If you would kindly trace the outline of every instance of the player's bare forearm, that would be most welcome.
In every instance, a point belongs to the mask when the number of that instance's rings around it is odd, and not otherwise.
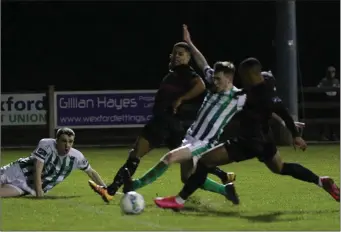
[[[86,172],[90,178],[92,180],[97,184],[102,186],[106,186],[104,182],[100,176],[94,169],[90,169],[90,170]]]
[[[195,45],[191,42],[190,44],[189,42],[189,45],[191,49],[191,53],[194,60],[199,68],[204,72],[205,67],[209,66],[208,65],[207,61],[206,60],[202,53],[197,49]]]
[[[192,88],[186,93],[181,97],[181,100],[187,101],[185,100],[190,100],[198,96],[204,92],[206,87],[205,88],[205,84],[202,79],[198,77],[194,79],[192,84],[193,84]]]
[[[183,37],[184,41],[186,41],[190,47],[191,48],[191,52],[194,59],[199,68],[204,72],[205,67],[208,66],[207,62],[204,56],[203,55],[196,47],[193,43],[191,39],[190,33],[188,29],[187,25],[184,24],[183,27]]]
[[[36,193],[36,197],[42,197],[43,195],[42,183],[41,176],[44,164],[44,163],[38,160],[36,160],[35,163],[34,181],[34,185]]]

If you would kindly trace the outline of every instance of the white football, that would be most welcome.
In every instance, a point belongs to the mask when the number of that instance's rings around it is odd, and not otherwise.
[[[120,205],[122,212],[126,214],[139,214],[143,211],[145,206],[145,202],[143,196],[140,194],[134,191],[132,191],[127,193],[121,198]]]

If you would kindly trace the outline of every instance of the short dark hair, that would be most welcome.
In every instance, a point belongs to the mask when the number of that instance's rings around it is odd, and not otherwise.
[[[233,63],[228,61],[219,61],[214,64],[214,71],[217,72],[223,72],[225,74],[230,74],[234,75],[235,73],[235,67]]]
[[[173,49],[177,47],[179,47],[183,48],[188,52],[190,53],[191,51],[190,46],[185,42],[180,42],[176,43],[173,47]]]
[[[261,71],[262,67],[262,66],[258,59],[257,59],[253,57],[250,57],[246,59],[241,62],[239,66],[239,69],[248,69],[252,68],[256,66],[260,68]]]
[[[70,128],[64,127],[65,128],[61,128],[57,130],[56,134],[56,138],[59,139],[61,135],[65,134],[69,136],[75,136],[75,132]]]

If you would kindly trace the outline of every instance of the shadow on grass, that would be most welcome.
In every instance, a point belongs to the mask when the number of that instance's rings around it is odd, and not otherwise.
[[[284,213],[280,212],[271,212],[266,214],[252,215],[245,215],[244,213],[228,211],[223,211],[212,209],[207,207],[203,207],[199,208],[189,206],[184,208],[178,213],[186,214],[190,213],[191,216],[203,216],[208,217],[206,216],[223,217],[235,217],[245,219],[252,222],[264,222],[281,221],[285,221],[285,219],[278,219],[278,216],[280,216]],[[294,219],[286,219],[289,221],[296,220]]]
[[[261,222],[284,221],[292,221],[303,220],[302,214],[316,214],[314,215],[323,214],[331,214],[338,213],[341,211],[338,209],[314,210],[281,210],[270,212],[258,212],[260,213],[252,216],[252,212],[242,212],[228,211],[218,210],[214,209],[208,205],[201,203],[200,198],[193,196],[186,202],[190,205],[186,205],[181,211],[174,211],[183,214],[189,214],[192,216],[205,216],[228,217],[236,217],[245,219],[251,222]],[[277,218],[282,215],[293,216],[289,218]]]
[[[48,195],[41,198],[39,198],[32,196],[26,196],[21,198],[23,199],[38,200],[53,200],[68,199],[72,199],[82,197],[80,196],[75,195],[77,196],[72,195],[74,196],[58,196]]]
[[[260,212],[259,214],[255,215],[249,215],[253,213],[244,213],[228,211],[223,211],[212,209],[207,206],[200,205],[202,206],[187,206],[179,211],[175,211],[182,214],[194,216],[200,216],[231,217],[235,217],[245,219],[251,222],[264,222],[264,223],[276,221],[294,221],[303,220],[304,218],[299,215],[306,214],[327,214],[338,213],[341,211],[336,209],[324,210],[309,210],[305,211],[305,210],[290,211],[283,210],[285,211],[277,211],[273,212],[265,213]],[[282,215],[295,216],[288,218],[277,218]]]

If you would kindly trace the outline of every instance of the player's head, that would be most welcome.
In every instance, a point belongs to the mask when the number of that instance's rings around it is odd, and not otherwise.
[[[241,78],[241,81],[244,86],[250,86],[255,85],[263,81],[264,81],[264,79],[261,74],[262,70],[262,66],[260,62],[255,58],[251,57],[244,60],[240,63],[238,70],[239,77]]]
[[[331,66],[330,65],[327,69],[326,77],[329,78],[334,78],[335,76],[336,71],[335,67]]]
[[[62,155],[66,155],[72,147],[74,142],[75,134],[75,132],[71,129],[66,127],[64,128],[59,128],[56,134],[57,149],[59,154]]]
[[[214,83],[216,91],[218,92],[222,91],[227,90],[229,86],[233,83],[233,79],[235,72],[235,67],[233,63],[228,61],[219,61],[214,64],[213,84]]]
[[[189,63],[191,56],[190,48],[188,44],[184,42],[178,42],[180,43],[176,43],[173,47],[172,54],[170,55],[171,65],[173,67],[175,67],[179,65],[186,65]]]

